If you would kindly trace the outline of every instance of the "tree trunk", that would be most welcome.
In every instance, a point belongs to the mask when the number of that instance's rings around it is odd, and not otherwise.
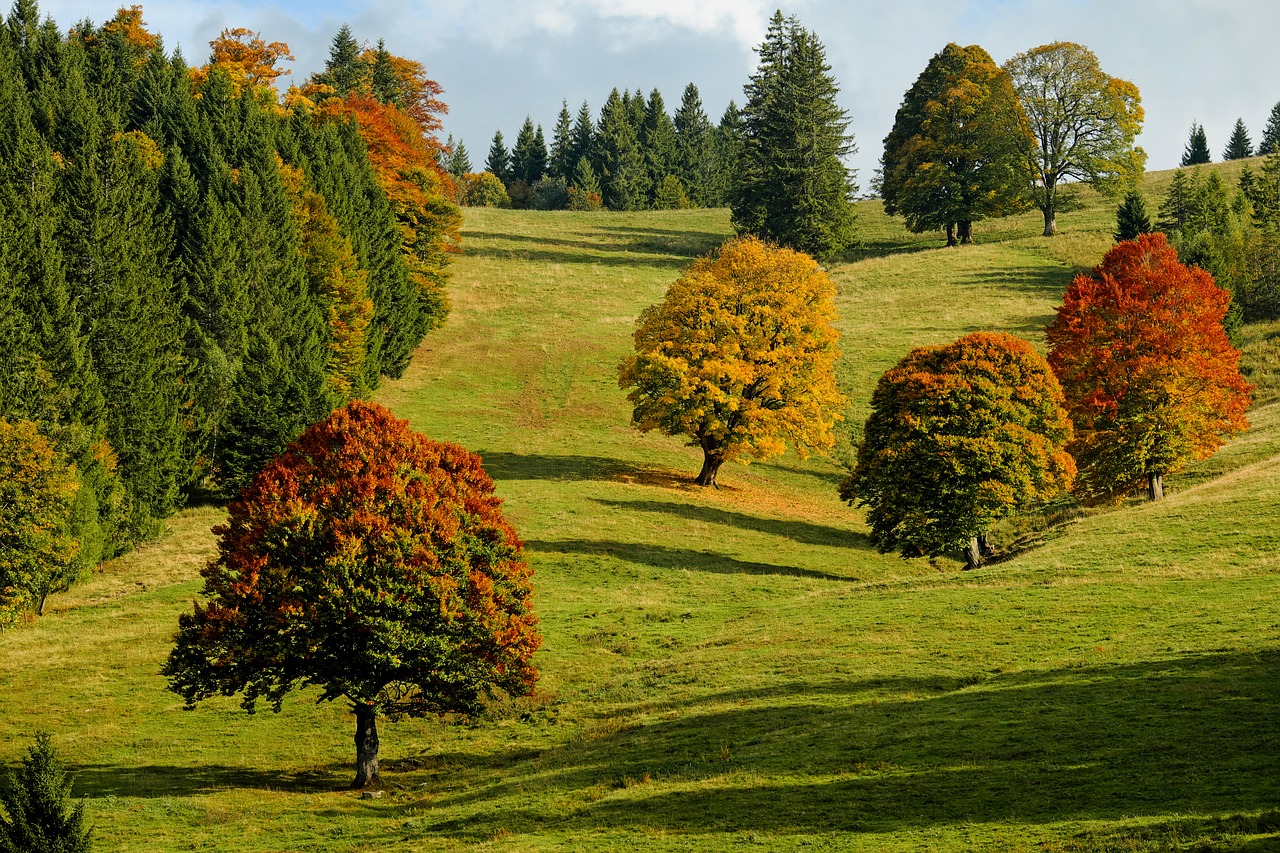
[[[979,553],[983,560],[988,560],[994,555],[994,551],[990,545],[986,533],[981,533],[977,538]]]
[[[352,789],[380,788],[382,784],[378,763],[379,743],[376,724],[376,715],[374,707],[370,704],[357,702],[354,706],[356,721],[355,745],[357,754],[355,767],[356,773]]]
[[[946,244],[949,248],[957,245],[954,222],[948,222],[946,225]]]
[[[704,449],[704,462],[701,470],[696,479],[697,484],[703,486],[714,486],[718,488],[716,481],[716,477],[719,469],[725,460],[720,456]]]
[[[972,231],[973,225],[972,221],[966,220],[961,220],[958,224],[958,233],[960,245],[969,245],[973,243]]]
[[[984,559],[983,550],[985,537],[974,536],[964,550],[964,554],[966,562],[966,567],[970,569],[976,568],[982,565]]]
[[[38,604],[37,613],[38,616],[43,616],[48,593],[47,590],[41,593]]]
[[[1163,475],[1160,473],[1148,473],[1149,497],[1149,501],[1155,501],[1162,500],[1164,496],[1163,483]]]
[[[1051,237],[1056,235],[1056,213],[1052,205],[1047,205],[1043,208],[1044,224],[1043,236]]]

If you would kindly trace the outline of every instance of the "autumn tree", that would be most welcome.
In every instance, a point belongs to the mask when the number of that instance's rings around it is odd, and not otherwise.
[[[730,200],[732,222],[738,234],[748,234],[823,258],[835,256],[855,241],[855,217],[852,201],[857,189],[843,160],[855,150],[846,111],[837,104],[839,91],[826,58],[825,49],[814,32],[804,29],[795,17],[785,18],[778,11],[771,21],[764,41],[758,49],[759,63],[746,88],[747,101],[741,115],[744,129],[741,161],[736,168]]]
[[[1163,476],[1213,454],[1229,437],[1248,428],[1246,414],[1252,388],[1239,373],[1240,352],[1230,344],[1222,325],[1229,297],[1204,270],[1182,264],[1162,233],[1152,233],[1113,246],[1090,275],[1078,275],[1066,291],[1055,320],[1048,328],[1049,360],[1065,392],[1076,436],[1069,448],[1080,465],[1079,492],[1095,501],[1120,495],[1145,483],[1151,500],[1163,498]]]
[[[243,694],[242,706],[251,713],[262,698],[278,713],[285,696],[296,687],[318,686],[321,701],[346,700],[356,716],[356,788],[380,785],[377,719],[477,711],[494,691],[525,696],[538,678],[530,658],[541,642],[531,608],[531,573],[522,556],[522,544],[501,513],[492,482],[477,456],[456,445],[429,440],[377,405],[355,401],[309,429],[228,507],[228,523],[217,528],[218,554],[203,571],[205,602],[179,618],[179,633],[163,672],[190,708],[210,696]]]
[[[972,333],[949,345],[917,347],[881,378],[875,389],[855,468],[839,489],[842,498],[866,506],[873,540],[882,553],[900,549],[903,557],[934,556],[962,549],[968,566],[975,567],[991,554],[985,536],[996,522],[1063,493],[1070,485],[1076,468],[1065,447],[1073,432],[1063,405],[1063,393],[1044,358],[1027,342],[1004,333]]]
[[[699,485],[713,486],[724,461],[764,459],[781,453],[790,440],[800,454],[833,446],[832,428],[845,402],[835,387],[834,364],[838,356],[833,283],[809,256],[748,237],[729,241],[716,252],[695,262],[669,287],[663,301],[642,312],[634,335],[635,353],[622,361],[619,380],[634,408],[631,421],[639,430],[685,436],[703,451],[703,466],[696,480]]]
[[[1181,157],[1180,165],[1184,167],[1205,164],[1212,162],[1206,135],[1203,125],[1194,121],[1189,132],[1188,142]]]
[[[286,43],[280,42],[265,42],[260,34],[242,27],[224,29],[218,37],[210,42],[211,52],[208,65],[192,73],[197,88],[204,84],[210,68],[217,67],[226,72],[231,79],[236,92],[246,85],[255,91],[273,88],[278,78],[291,72],[277,67],[281,61],[295,59]],[[271,101],[276,100],[272,91]]]
[[[1137,86],[1103,72],[1095,54],[1083,45],[1058,41],[1013,56],[1004,66],[1012,76],[1022,106],[1028,117],[1037,146],[1032,155],[1035,202],[1044,215],[1044,236],[1056,235],[1056,214],[1077,204],[1069,189],[1063,190],[1063,184],[1086,184],[1112,196],[1142,175],[1147,154],[1132,144],[1141,127],[1144,116]]]
[[[946,230],[948,245],[972,242],[972,223],[977,220],[1007,215],[1024,209],[1031,176],[1028,165],[1035,142],[1009,76],[981,47],[949,44],[934,57],[905,96],[886,141],[882,164],[881,192],[887,214],[903,214],[912,232]]]
[[[1234,126],[1232,134],[1223,153],[1223,161],[1251,158],[1254,154],[1252,142],[1242,118],[1238,118]]]

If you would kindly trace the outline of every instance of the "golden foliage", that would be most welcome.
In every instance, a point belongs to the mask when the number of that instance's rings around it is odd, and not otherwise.
[[[833,427],[846,401],[835,385],[834,364],[838,356],[833,283],[815,261],[803,253],[767,245],[754,237],[727,241],[717,252],[694,263],[670,286],[662,302],[643,311],[634,336],[636,353],[622,361],[619,381],[634,406],[632,423],[642,431],[659,430],[669,435],[684,435],[704,451],[707,465],[716,468],[725,460],[763,459],[782,453],[789,440],[802,456],[810,449],[824,450],[833,446]],[[704,485],[714,483],[714,469],[709,476]]]

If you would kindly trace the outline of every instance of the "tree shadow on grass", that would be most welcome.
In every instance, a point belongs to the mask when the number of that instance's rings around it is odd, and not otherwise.
[[[705,506],[648,500],[625,501],[596,499],[597,502],[618,510],[669,514],[677,517],[755,531],[807,544],[844,548],[853,547],[862,550],[875,550],[864,533],[802,521],[758,517],[734,511]]]
[[[352,763],[333,763],[320,768],[305,770],[268,770],[220,765],[169,766],[163,765],[123,766],[93,764],[70,766],[74,781],[74,791],[77,796],[102,797],[108,796],[149,798],[193,796],[226,789],[248,789],[282,791],[293,793],[323,793],[347,789],[354,774]]]
[[[1242,814],[1276,809],[1272,783],[1280,774],[1273,723],[1280,711],[1280,652],[1219,654],[1159,661],[990,675],[980,672],[953,680],[887,679],[800,686],[792,697],[764,692],[733,704],[713,694],[683,711],[585,732],[581,738],[543,753],[526,771],[552,792],[548,800],[577,799],[579,805],[554,823],[561,832],[628,829],[696,834],[733,832],[798,833],[919,831],[973,823],[1057,823],[1067,821],[1119,821],[1162,816],[1208,826],[1198,815]],[[524,781],[520,769],[431,801],[437,807],[471,802],[480,815],[435,826],[431,830],[482,834],[494,830],[481,815],[493,815]],[[528,826],[503,814],[504,826],[514,832],[545,827],[548,815],[533,815]],[[1255,834],[1280,828],[1276,815],[1241,828]],[[814,693],[843,693],[844,701],[814,703]]]
[[[468,256],[509,260],[513,255],[524,261],[563,264],[578,264],[614,266],[650,266],[680,268],[686,266],[697,253],[689,254],[693,249],[680,250],[659,239],[642,237],[632,240],[623,240],[604,236],[594,239],[572,239],[510,234],[485,234],[493,243],[470,243],[463,252]]]
[[[485,470],[496,480],[605,481],[652,486],[687,491],[699,489],[694,482],[693,475],[660,466],[639,464],[613,458],[576,455],[517,454],[503,451],[479,450]]]
[[[551,554],[570,554],[612,557],[633,563],[663,569],[696,571],[720,574],[773,575],[855,583],[859,578],[817,570],[752,561],[745,561],[710,551],[667,547],[658,545],[600,540],[558,540],[554,541],[532,540],[525,543],[527,550]]]

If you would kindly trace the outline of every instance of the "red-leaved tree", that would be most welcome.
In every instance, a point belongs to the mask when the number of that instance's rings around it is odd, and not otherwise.
[[[1049,361],[1064,390],[1076,433],[1070,449],[1080,467],[1076,490],[1090,500],[1112,498],[1146,483],[1151,500],[1163,498],[1163,476],[1213,454],[1229,437],[1248,428],[1246,415],[1252,388],[1239,373],[1240,352],[1230,344],[1222,325],[1230,297],[1204,270],[1182,264],[1162,233],[1153,233],[1114,245],[1091,275],[1078,275],[1067,289],[1056,319],[1048,328]]]
[[[479,457],[454,444],[430,441],[377,405],[356,400],[310,428],[229,505],[229,522],[218,528],[219,554],[203,571],[205,603],[180,618],[177,639],[163,672],[189,706],[214,695],[243,694],[243,707],[251,713],[261,698],[279,712],[284,695],[299,686],[319,687],[319,701],[346,699],[356,713],[356,788],[379,785],[377,718],[475,711],[492,691],[527,696],[538,677],[530,659],[541,643],[531,605],[531,572],[522,556],[522,543],[500,512],[500,501]]]

